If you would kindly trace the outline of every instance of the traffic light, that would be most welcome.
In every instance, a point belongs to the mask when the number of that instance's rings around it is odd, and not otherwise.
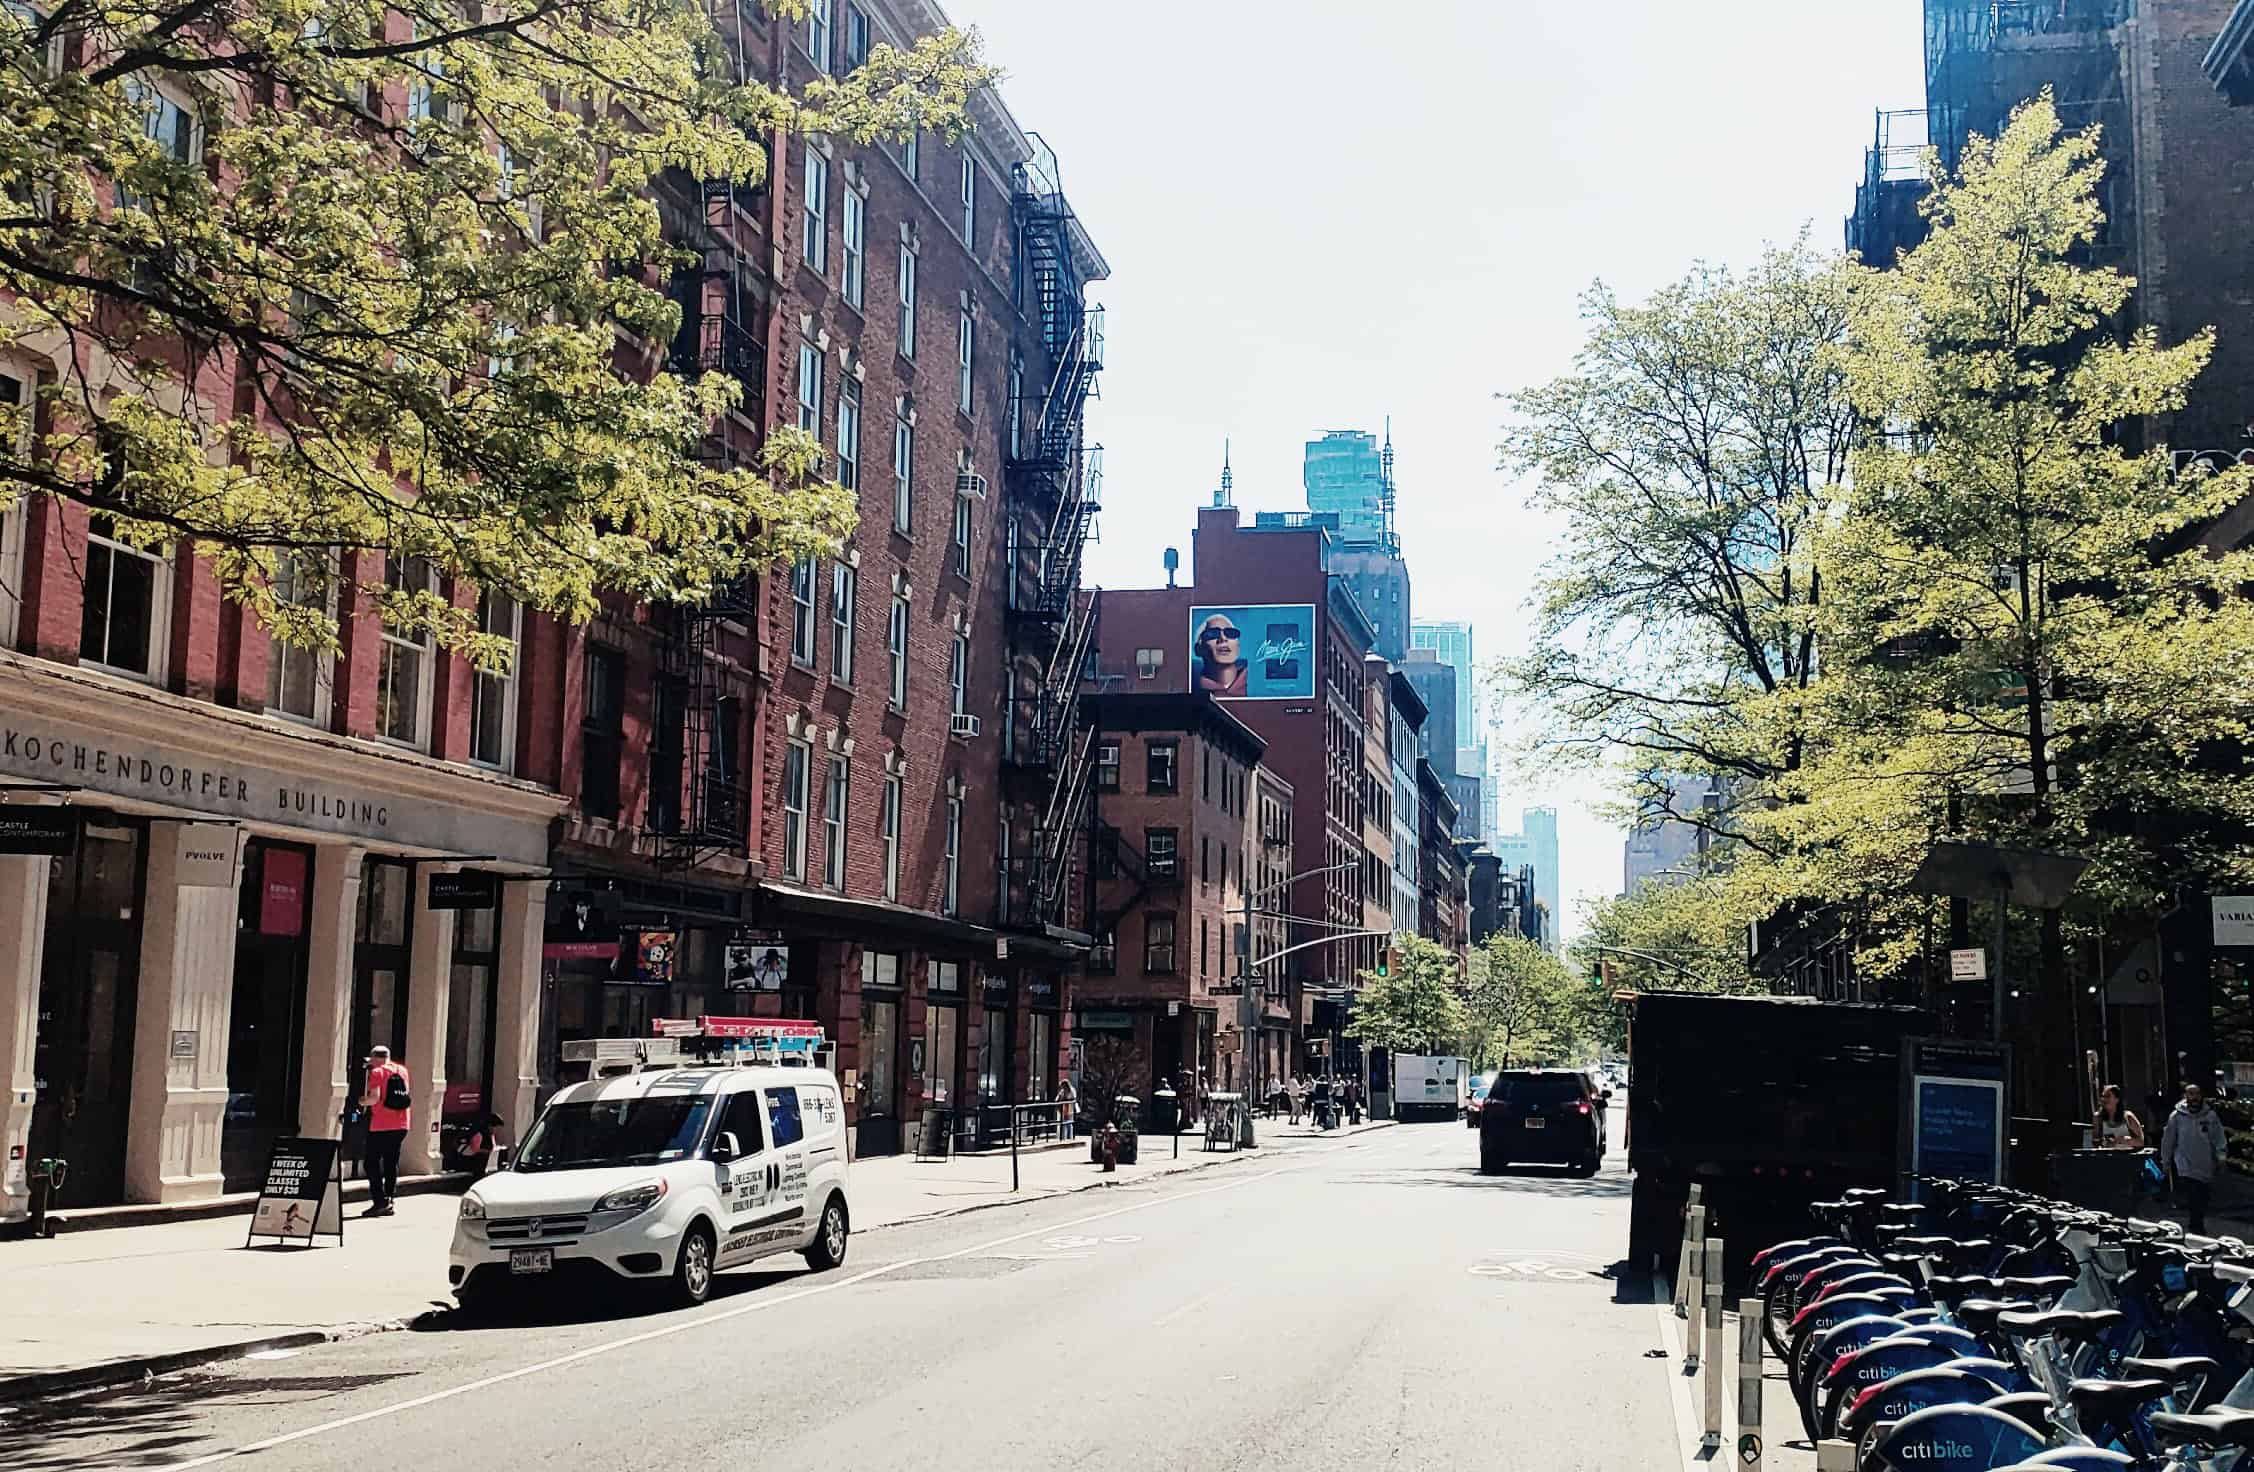
[[[1381,979],[1388,979],[1392,973],[1395,960],[1395,949],[1390,943],[1380,949],[1376,960],[1375,975]]]

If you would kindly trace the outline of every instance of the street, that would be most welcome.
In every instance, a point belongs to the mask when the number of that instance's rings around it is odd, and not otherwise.
[[[1486,1179],[1475,1172],[1476,1136],[1458,1126],[1418,1125],[1261,1153],[1182,1177],[858,1235],[843,1270],[811,1279],[796,1265],[728,1274],[701,1311],[628,1311],[388,1334],[178,1377],[108,1397],[16,1409],[1,1417],[18,1468],[206,1466],[253,1452],[270,1467],[362,1469],[372,1455],[458,1467],[907,1466],[922,1468],[1277,1468],[1395,1465],[1562,1469],[1672,1467],[1679,1459],[1656,1317],[1642,1279],[1607,1275],[1625,1241],[1628,1182],[1618,1149],[1595,1180],[1539,1169]]]

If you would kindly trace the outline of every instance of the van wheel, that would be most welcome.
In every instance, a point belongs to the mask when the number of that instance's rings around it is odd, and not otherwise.
[[[814,1240],[803,1254],[811,1270],[817,1272],[829,1271],[842,1263],[846,1255],[850,1231],[848,1211],[842,1197],[832,1194],[826,1203]]]
[[[682,1306],[692,1307],[702,1304],[709,1297],[713,1283],[715,1246],[711,1229],[700,1222],[692,1226],[683,1239],[671,1285],[673,1298]]]

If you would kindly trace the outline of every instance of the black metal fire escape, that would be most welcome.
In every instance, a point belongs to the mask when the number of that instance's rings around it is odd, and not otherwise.
[[[1084,263],[1075,256],[1074,220],[1058,181],[1055,156],[1036,139],[1037,155],[1014,170],[1012,200],[1027,307],[1037,322],[1044,362],[1036,366],[1038,402],[1025,394],[1010,406],[1015,428],[1004,463],[1009,516],[1007,605],[1012,679],[1003,759],[1011,783],[1002,818],[1008,830],[1000,892],[1000,924],[1036,928],[1064,926],[1070,918],[1073,875],[1082,863],[1092,779],[1093,728],[1083,719],[1078,689],[1096,651],[1100,596],[1081,587],[1081,562],[1100,505],[1101,450],[1084,443],[1084,412],[1103,362],[1103,313],[1084,303]]]

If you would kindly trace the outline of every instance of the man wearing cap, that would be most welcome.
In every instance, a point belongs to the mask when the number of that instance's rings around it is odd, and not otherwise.
[[[412,1080],[405,1066],[392,1060],[388,1046],[379,1044],[372,1048],[362,1104],[369,1111],[365,1167],[370,1184],[371,1204],[364,1216],[389,1216],[394,1214],[400,1155],[411,1122]]]

